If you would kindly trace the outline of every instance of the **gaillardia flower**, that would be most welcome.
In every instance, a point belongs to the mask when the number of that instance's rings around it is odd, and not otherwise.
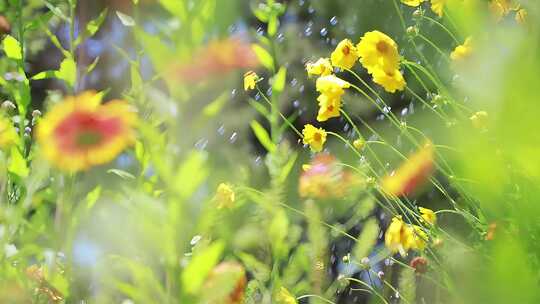
[[[337,45],[336,49],[332,52],[331,57],[331,62],[333,66],[344,69],[351,69],[354,65],[358,59],[357,51],[355,46],[353,44],[350,39],[344,39]]]
[[[432,210],[427,208],[419,207],[419,210],[422,218],[427,224],[431,225],[435,225],[437,220],[437,218],[435,212]]]
[[[37,127],[37,139],[41,146],[46,158],[60,169],[73,172],[88,169],[93,166],[104,164],[111,161],[128,146],[134,142],[135,134],[133,128],[137,120],[136,115],[127,102],[120,100],[114,100],[101,105],[101,97],[94,92],[85,92],[77,96],[68,97],[62,102],[54,106],[41,120]]]
[[[210,290],[214,291],[205,295],[205,303],[210,304],[237,304],[244,303],[245,288],[247,283],[247,281],[244,267],[236,262],[222,262],[213,269],[208,276],[203,286],[204,290]]]
[[[460,61],[470,57],[473,48],[472,47],[472,38],[468,37],[462,45],[457,46],[454,50],[450,55],[450,58],[454,61]]]
[[[399,55],[397,45],[389,36],[379,31],[372,31],[364,34],[357,46],[358,54],[360,58],[360,61],[370,74],[374,73],[376,70],[393,71],[399,68]]]
[[[381,188],[386,195],[397,196],[406,196],[411,194],[429,178],[434,166],[434,148],[432,142],[427,142],[425,145],[413,154],[395,171],[383,178],[381,184]]]
[[[319,58],[315,63],[309,62],[306,65],[306,70],[308,74],[308,76],[327,76],[333,73],[333,68],[328,58]]]
[[[309,165],[300,176],[299,185],[299,193],[301,197],[306,197],[320,199],[342,198],[353,189],[360,185],[362,181],[340,165],[336,158],[329,154],[323,153],[315,156]]]
[[[2,116],[0,116],[0,149],[6,149],[10,147],[18,142],[18,137],[17,133],[10,120]]]
[[[258,81],[258,76],[255,72],[251,71],[249,71],[244,74],[244,90],[246,91],[255,89],[257,81]]]
[[[321,128],[317,128],[310,124],[306,124],[302,132],[303,136],[303,143],[309,145],[313,152],[320,152],[322,149],[326,140],[327,134],[325,130]]]
[[[226,208],[230,208],[234,206],[236,199],[235,193],[231,186],[225,183],[220,183],[222,184],[219,184],[215,195],[214,200],[217,204],[218,209]]]

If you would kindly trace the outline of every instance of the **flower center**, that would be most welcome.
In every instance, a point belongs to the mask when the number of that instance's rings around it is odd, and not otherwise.
[[[89,147],[97,144],[101,142],[103,138],[102,134],[98,132],[88,130],[90,131],[84,131],[77,135],[76,140],[76,144],[81,147]]]
[[[387,52],[389,48],[388,44],[384,41],[379,41],[378,43],[377,41],[376,47],[377,51],[379,51],[381,53],[385,53]]]
[[[321,139],[321,134],[319,133],[315,133],[314,135],[314,139],[316,142],[320,142],[322,138]]]
[[[343,54],[345,55],[349,55],[350,51],[350,50],[349,46],[344,46],[342,50]]]

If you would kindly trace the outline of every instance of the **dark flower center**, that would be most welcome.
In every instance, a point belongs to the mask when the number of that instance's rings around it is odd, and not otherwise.
[[[376,49],[381,53],[385,53],[387,52],[389,48],[388,44],[384,41],[379,41],[376,45]]]
[[[83,147],[87,147],[95,145],[101,142],[103,138],[102,134],[98,132],[89,130],[87,131],[83,131],[76,136],[76,144],[79,146]]]

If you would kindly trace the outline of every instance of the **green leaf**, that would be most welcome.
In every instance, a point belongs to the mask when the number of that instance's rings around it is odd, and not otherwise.
[[[216,242],[197,252],[182,273],[181,278],[182,285],[185,291],[189,294],[197,294],[201,288],[206,278],[210,272],[218,262],[224,250],[225,246],[223,242]]]
[[[77,79],[77,69],[76,62],[70,57],[66,57],[61,63],[57,75],[58,78],[65,81],[70,87],[74,87]]]
[[[409,303],[415,303],[416,295],[416,276],[414,270],[409,268],[404,267],[401,271],[400,276],[398,282],[400,295],[404,300],[404,302]]]
[[[265,106],[258,102],[254,100],[249,100],[249,104],[263,116],[265,117],[269,117],[269,112],[267,108]]]
[[[188,17],[188,13],[184,1],[172,0],[159,0],[160,3],[164,8],[177,17],[182,21],[186,21]]]
[[[287,70],[285,67],[281,67],[278,72],[273,78],[272,80],[272,84],[273,92],[278,93],[278,94],[282,92],[283,92],[285,86],[286,80]]]
[[[108,173],[116,175],[122,178],[123,179],[135,179],[135,175],[134,177],[131,173],[118,169],[110,169],[106,172]]]
[[[3,43],[3,49],[5,53],[8,58],[18,60],[22,60],[23,56],[22,55],[22,49],[20,45],[19,41],[10,35],[8,35],[4,38]]]
[[[259,141],[269,152],[273,152],[276,150],[276,146],[272,141],[267,131],[255,120],[253,120],[250,125],[255,135]]]
[[[287,253],[287,249],[286,238],[288,234],[289,226],[289,221],[286,213],[283,210],[279,209],[274,215],[272,219],[268,228],[269,240],[271,244],[273,249],[274,257],[279,258],[286,257]]]
[[[298,156],[298,153],[295,152],[288,160],[286,164],[283,167],[280,173],[279,177],[279,181],[280,183],[284,183],[292,170],[292,168],[293,168]]]
[[[274,62],[273,58],[269,52],[258,44],[254,44],[253,43],[252,48],[255,53],[255,54],[262,65],[269,70],[273,70],[274,68]]]
[[[357,241],[353,250],[353,255],[358,259],[368,256],[371,250],[376,243],[379,233],[379,227],[377,221],[372,218],[367,220],[363,227],[362,231]]]
[[[29,170],[27,166],[26,160],[22,155],[18,149],[17,147],[12,147],[10,153],[10,158],[8,167],[8,171],[22,178],[26,178],[29,174]]]
[[[98,200],[101,195],[101,190],[102,190],[101,186],[96,186],[93,190],[86,195],[86,199],[87,209],[92,209],[92,208]]]
[[[77,46],[82,42],[88,38],[94,36],[95,34],[99,29],[106,18],[107,17],[108,9],[104,9],[97,18],[96,18],[92,20],[86,25],[85,29],[76,39],[74,43],[75,46]]]
[[[229,96],[228,92],[224,92],[219,96],[212,102],[204,107],[203,111],[202,111],[204,115],[208,118],[214,117],[216,115],[220,112],[227,102],[228,100],[228,96]]]
[[[118,11],[116,11],[116,14],[120,20],[123,25],[127,27],[132,27],[136,25],[135,20],[130,16],[125,14]]]
[[[197,151],[192,151],[188,156],[182,163],[174,180],[176,190],[180,197],[185,198],[191,197],[194,193],[204,181],[208,175],[208,170],[205,165],[206,161],[206,156],[203,152]]]

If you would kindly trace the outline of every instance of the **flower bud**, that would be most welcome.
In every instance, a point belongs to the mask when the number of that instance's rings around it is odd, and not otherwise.
[[[37,118],[35,117],[40,117],[42,115],[41,111],[37,110],[33,110],[35,111],[32,111],[32,117]]]
[[[11,111],[16,109],[16,105],[12,102],[9,100],[7,100],[3,102],[1,106],[3,110],[7,111]]]

